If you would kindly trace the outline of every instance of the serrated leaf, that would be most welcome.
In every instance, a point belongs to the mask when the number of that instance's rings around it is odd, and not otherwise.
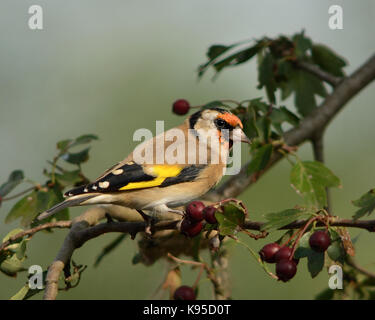
[[[264,169],[267,165],[268,164],[271,157],[273,151],[273,147],[272,144],[266,144],[257,150],[254,155],[248,167],[247,173],[250,175],[251,174],[255,172],[258,172]]]
[[[119,246],[126,237],[126,234],[121,234],[103,248],[101,252],[96,259],[94,265],[94,267],[97,267],[103,258],[110,253]]]
[[[362,217],[367,214],[368,215],[370,215],[375,209],[375,189],[372,189],[358,199],[353,201],[352,200],[353,205],[362,209],[360,209],[356,211],[355,215],[353,215],[353,219],[356,220]]]
[[[317,106],[315,95],[318,95],[324,98],[327,94],[326,90],[321,80],[320,80],[315,76],[303,70],[297,69],[293,71],[293,74],[290,81],[293,88],[294,94],[294,98],[295,105],[299,113],[303,116],[305,116],[312,112]]]
[[[242,226],[244,222],[245,216],[243,209],[236,205],[232,204],[226,204],[223,209],[223,213],[221,212],[215,212],[215,216],[219,224],[219,233],[222,235],[234,235],[237,231],[239,226]]]
[[[313,61],[317,64],[324,70],[334,75],[339,77],[344,76],[343,68],[347,65],[346,61],[332,50],[326,46],[321,44],[316,44],[312,46],[312,57]]]
[[[0,190],[0,197],[4,197],[8,194],[17,186],[22,182],[24,178],[24,174],[23,171],[19,170],[14,170],[10,175],[8,179],[5,183],[1,185]]]
[[[292,185],[295,189],[304,199],[307,204],[320,207],[324,207],[327,202],[325,188],[328,187],[340,187],[340,179],[336,176],[326,167],[321,162],[313,161],[297,161],[297,162],[292,169],[290,179]]]
[[[287,209],[280,212],[266,214],[265,217],[267,221],[261,228],[261,230],[267,230],[278,229],[287,225],[304,216],[309,214],[308,212],[302,211],[299,209]]]
[[[90,147],[87,148],[77,153],[71,153],[69,152],[62,155],[61,158],[69,163],[78,165],[82,163],[87,161],[89,158],[89,153]]]

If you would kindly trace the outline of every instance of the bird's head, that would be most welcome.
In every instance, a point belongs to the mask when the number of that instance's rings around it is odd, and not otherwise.
[[[190,116],[189,121],[189,127],[199,133],[201,132],[206,133],[212,132],[216,133],[219,138],[220,142],[228,142],[230,147],[231,147],[234,142],[240,142],[251,143],[250,139],[247,137],[243,131],[243,125],[240,119],[235,115],[229,111],[225,109],[221,108],[210,108],[203,110],[199,111]]]

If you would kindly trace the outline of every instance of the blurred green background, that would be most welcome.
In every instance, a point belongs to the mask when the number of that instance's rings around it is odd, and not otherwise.
[[[83,0],[49,1],[1,0],[0,7],[0,151],[1,156],[0,181],[5,181],[12,170],[23,169],[28,177],[34,180],[44,181],[41,170],[48,165],[44,162],[54,156],[56,141],[94,132],[101,139],[93,144],[90,161],[82,167],[88,177],[94,178],[105,169],[126,156],[135,146],[132,137],[134,130],[144,127],[155,131],[155,120],[166,120],[166,127],[173,127],[184,119],[171,113],[171,104],[178,98],[186,98],[194,105],[218,99],[243,99],[264,96],[264,92],[256,89],[257,77],[255,62],[223,72],[214,83],[210,73],[198,83],[196,71],[198,65],[205,61],[205,53],[209,45],[216,43],[230,44],[241,40],[283,34],[291,35],[303,29],[314,41],[327,44],[349,61],[348,74],[373,53],[375,46],[373,27],[375,16],[375,2],[370,0],[354,1],[278,1],[243,1],[205,0],[173,1],[115,0],[105,1]],[[351,101],[330,126],[326,135],[326,165],[342,178],[344,189],[332,191],[334,214],[349,218],[356,210],[349,202],[375,186],[374,109],[375,93],[373,83]],[[160,283],[165,272],[165,262],[159,262],[150,267],[130,264],[137,250],[136,241],[127,240],[96,269],[92,265],[98,253],[116,235],[108,234],[87,243],[74,254],[74,260],[88,266],[78,287],[67,292],[60,292],[59,299],[148,299]],[[234,299],[310,299],[327,287],[329,275],[325,269],[315,280],[310,278],[304,261],[300,262],[298,275],[288,284],[278,283],[268,277],[244,248],[234,247],[231,252],[230,267]],[[241,196],[248,206],[251,219],[262,220],[262,214],[292,207],[300,201],[289,184],[290,165],[285,160]],[[29,244],[27,265],[38,264],[46,268],[54,258],[67,231],[60,230],[51,235],[38,233]],[[360,235],[357,245],[358,261],[367,268],[375,270],[374,236],[364,231],[351,230],[352,236]],[[0,275],[0,299],[8,299],[25,283],[26,275],[22,273],[15,279]],[[40,4],[44,11],[44,31],[33,31],[28,28],[28,7],[34,4]],[[330,30],[328,26],[328,7],[332,4],[341,4],[344,11],[344,30]],[[211,291],[208,282],[203,282],[199,298],[211,298]],[[183,278],[185,284],[192,284],[195,274],[184,267]],[[247,238],[248,245],[257,250],[271,239],[255,241]],[[5,202],[0,209],[2,222],[14,202]],[[311,159],[310,145],[305,145],[300,152],[302,159]],[[0,224],[1,237],[18,224]],[[70,211],[73,217],[83,210],[75,208]]]

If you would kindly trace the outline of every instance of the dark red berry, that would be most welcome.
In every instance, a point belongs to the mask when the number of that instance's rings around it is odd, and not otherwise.
[[[205,205],[200,201],[191,201],[186,208],[186,217],[193,221],[199,222],[197,221],[202,221],[204,217],[203,214],[203,210],[205,209]]]
[[[181,224],[181,228],[180,229],[182,233],[189,237],[194,237],[198,235],[201,231],[203,227],[203,225],[201,221],[199,222],[194,222],[189,219],[185,218],[184,218]]]
[[[266,245],[259,251],[259,254],[263,262],[264,261],[270,263],[274,263],[275,261],[275,254],[279,251],[280,247],[279,244],[275,243],[270,243]]]
[[[278,262],[277,261],[276,268],[276,274],[281,281],[286,282],[295,276],[297,269],[297,264],[292,260],[287,260],[285,259]]]
[[[188,113],[190,108],[190,105],[188,101],[184,99],[178,99],[180,100],[176,100],[173,104],[173,112],[179,115],[184,115]]]
[[[309,242],[311,248],[315,251],[319,252],[323,252],[327,250],[331,243],[331,240],[329,234],[325,231],[322,230],[314,232],[310,237]]]
[[[193,288],[183,285],[185,286],[180,286],[179,289],[178,287],[174,293],[174,300],[196,300],[196,296]]]
[[[212,224],[216,224],[217,222],[217,220],[215,216],[216,208],[212,206],[207,206],[203,211],[203,215],[206,222]]]
[[[289,260],[292,252],[292,250],[290,247],[284,246],[282,247],[281,247],[275,255],[274,258],[276,263],[282,260]],[[297,265],[299,261],[298,259],[293,259],[293,260]]]

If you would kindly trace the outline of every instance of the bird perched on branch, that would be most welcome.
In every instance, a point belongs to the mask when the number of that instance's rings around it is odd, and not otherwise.
[[[181,213],[181,211],[173,209],[205,194],[220,181],[225,171],[229,152],[234,142],[250,142],[242,130],[243,126],[239,118],[226,109],[218,108],[211,108],[196,112],[188,118],[183,124],[142,143],[125,159],[106,171],[93,182],[73,189],[65,193],[66,200],[56,205],[38,216],[39,221],[67,207],[90,205],[105,205],[112,204],[136,209],[146,220],[149,216],[144,211],[161,217],[169,213]]]

